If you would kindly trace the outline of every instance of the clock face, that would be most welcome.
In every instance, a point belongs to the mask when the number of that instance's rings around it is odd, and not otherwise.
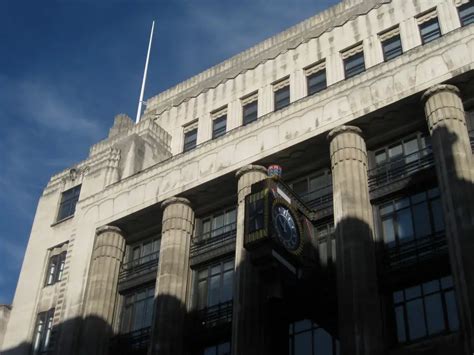
[[[290,211],[287,207],[282,204],[277,203],[273,207],[272,215],[273,219],[273,225],[276,232],[277,238],[282,245],[287,249],[292,251],[296,250],[299,246],[300,242],[300,238],[296,222]]]

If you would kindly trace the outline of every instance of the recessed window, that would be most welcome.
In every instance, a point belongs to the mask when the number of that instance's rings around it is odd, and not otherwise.
[[[120,327],[121,333],[128,333],[151,327],[153,317],[154,293],[155,285],[151,285],[147,287],[134,290],[124,295],[124,297]]]
[[[223,135],[226,133],[227,125],[227,108],[225,108],[211,114],[211,118],[213,123],[212,126],[212,138],[214,139]]]
[[[197,125],[197,121],[196,121],[191,124],[185,127],[184,130],[184,139],[183,152],[186,152],[191,150],[195,148],[197,144],[197,136],[198,130]]]
[[[323,328],[310,320],[305,319],[289,324],[289,355],[339,355],[339,341],[332,335]]]
[[[231,354],[230,347],[230,342],[224,342],[216,345],[207,346],[204,350],[202,354],[205,355],[229,355]]]
[[[460,18],[461,26],[466,26],[474,22],[474,2],[470,1],[470,2],[464,4],[458,7],[459,16]]]
[[[255,93],[251,95],[246,97],[247,98],[242,99],[243,117],[243,125],[246,125],[257,120],[258,116],[258,98],[257,93]]]
[[[365,65],[363,49],[362,43],[342,53],[344,67],[345,77],[347,79],[365,71]]]
[[[199,227],[200,231],[198,233],[197,237],[201,239],[206,239],[213,238],[225,235],[232,232],[235,232],[236,228],[236,211],[235,207],[233,207],[228,209],[214,213],[201,219],[201,222]]]
[[[285,78],[285,79],[273,84],[274,97],[274,101],[275,111],[276,111],[285,107],[289,105],[290,103],[290,91],[289,78]]]
[[[409,287],[397,290],[392,295],[393,307],[396,330],[396,338],[398,343],[404,343],[411,342],[437,334],[455,331],[459,329],[459,322],[452,276],[447,276],[439,279],[435,279]]]
[[[153,261],[158,260],[159,256],[160,246],[160,239],[154,238],[134,244],[130,247],[131,249],[129,258],[129,262],[133,263],[134,266],[138,266]]]
[[[51,256],[49,260],[46,281],[46,285],[52,285],[62,280],[66,256],[66,251],[56,255]]]
[[[438,19],[436,9],[418,17],[417,20],[421,37],[422,45],[428,43],[440,37],[441,37],[441,32]]]
[[[305,73],[307,82],[307,87],[308,95],[312,95],[323,90],[327,87],[326,71],[325,67],[325,63],[324,61],[318,64],[317,64],[305,69]]]
[[[402,167],[409,163],[414,162],[430,154],[431,154],[431,147],[430,136],[426,136],[419,133],[418,134],[404,138],[400,140],[393,142],[389,145],[380,149],[375,152],[375,162],[378,167],[384,166],[385,170],[388,164],[390,165],[389,169],[394,169]]]
[[[74,215],[77,203],[80,195],[81,185],[79,185],[63,192],[61,196],[61,200],[59,208],[57,221],[60,221],[66,218]]]
[[[379,35],[379,38],[381,42],[383,52],[384,60],[387,61],[391,59],[395,58],[399,56],[403,53],[400,35],[399,31],[399,27],[395,28],[387,31]]]
[[[40,312],[37,316],[33,342],[33,355],[44,354],[49,353],[50,349],[50,341],[53,324],[54,308],[44,312]]]
[[[301,178],[291,183],[290,185],[295,193],[305,202],[312,208],[319,206],[327,202],[332,202],[332,177],[330,169],[324,169]]]
[[[230,301],[233,299],[233,286],[234,264],[234,259],[212,264],[197,271],[196,290],[196,305],[198,310],[208,309]]]

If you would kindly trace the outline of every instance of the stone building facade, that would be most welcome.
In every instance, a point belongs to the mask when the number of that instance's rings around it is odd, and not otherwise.
[[[148,100],[142,120],[136,125],[125,115],[117,116],[108,138],[92,146],[87,159],[52,177],[40,198],[2,347],[2,354],[287,354],[291,355],[470,354],[474,353],[474,177],[471,130],[474,104],[474,3],[462,0],[347,0]],[[259,208],[257,197],[272,193],[273,209]],[[269,178],[267,168],[275,163],[283,169],[282,177]],[[259,231],[262,242],[252,244],[251,233]]]

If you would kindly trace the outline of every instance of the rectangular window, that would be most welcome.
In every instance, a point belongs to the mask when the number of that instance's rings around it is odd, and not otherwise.
[[[300,320],[289,324],[289,355],[339,355],[339,341],[332,335],[323,328],[310,320],[306,319],[304,320]]]
[[[347,79],[365,71],[365,65],[363,47],[362,43],[342,53],[343,62],[344,66],[345,78]]]
[[[423,15],[418,17],[417,20],[421,37],[422,45],[428,43],[440,37],[441,36],[441,32],[438,19],[436,10],[433,10]]]
[[[56,283],[57,282],[61,281],[63,273],[65,262],[66,256],[66,252],[62,252],[62,253],[55,255],[51,256],[49,260],[47,275],[46,281],[46,285],[52,285]]]
[[[242,99],[243,117],[243,125],[246,125],[257,120],[258,116],[258,95],[259,94],[255,93]]]
[[[46,354],[52,349],[49,349],[51,335],[53,324],[54,308],[44,312],[40,312],[37,316],[33,342],[33,355],[42,354]]]
[[[76,206],[80,195],[81,185],[79,185],[63,192],[61,196],[61,200],[59,208],[57,221],[60,221],[64,219],[74,215]]]
[[[217,306],[224,303],[231,301],[233,297],[234,259],[212,264],[197,271],[196,284],[196,300],[196,305],[199,310]]]
[[[314,228],[315,236],[318,242],[318,251],[320,263],[325,266],[332,263],[334,264],[336,261],[336,242],[334,225],[333,221],[315,225]]]
[[[399,27],[397,26],[396,28],[388,30],[381,34],[379,34],[379,38],[381,42],[384,58],[385,62],[399,56],[403,53],[400,36]]]
[[[469,2],[462,5],[458,7],[459,16],[460,18],[461,26],[466,26],[474,22],[474,3],[473,1],[469,1]]]
[[[391,164],[397,166],[396,161],[399,161],[400,166],[413,162],[430,154],[431,154],[431,145],[430,136],[426,136],[421,133],[416,133],[418,134],[404,138],[376,151],[375,154],[375,162],[377,166],[381,166]]]
[[[233,207],[228,209],[214,213],[201,219],[200,227],[200,231],[198,237],[202,239],[214,238],[220,236],[225,235],[232,232],[235,232],[236,228],[236,211],[235,207]]]
[[[439,279],[435,279],[406,288],[397,290],[392,293],[393,308],[397,342],[402,343],[411,342],[437,334],[455,331],[459,329],[459,322],[452,276],[447,276]]]
[[[191,150],[195,148],[197,144],[197,139],[198,127],[197,129],[198,122],[196,121],[183,128],[185,129],[184,130],[184,141],[183,152],[186,152]]]
[[[144,288],[134,290],[124,295],[123,307],[122,309],[120,329],[123,334],[151,327],[153,317],[154,301],[154,294],[155,286],[151,285]]]
[[[274,106],[275,111],[276,111],[285,107],[289,105],[290,103],[290,93],[289,78],[284,78],[286,79],[281,80],[276,83],[273,84],[274,98]]]
[[[207,346],[204,350],[202,354],[205,355],[229,355],[231,354],[230,349],[230,342],[224,342],[216,345]]]
[[[150,262],[158,260],[159,256],[160,246],[161,239],[153,238],[134,244],[130,248],[129,259],[129,263],[133,264],[134,267]]]
[[[226,133],[227,123],[227,108],[225,108],[211,113],[211,118],[213,122],[212,129],[212,139],[214,139],[223,135]]]
[[[308,95],[312,95],[317,93],[327,88],[327,84],[325,62],[323,61],[310,67],[305,69],[305,73],[307,81],[307,87]]]
[[[314,208],[328,202],[332,202],[332,177],[330,169],[324,169],[317,172],[299,179],[290,184],[293,190],[302,200],[308,204],[308,207]]]

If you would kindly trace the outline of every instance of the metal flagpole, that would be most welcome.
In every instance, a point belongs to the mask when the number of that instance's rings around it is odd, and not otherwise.
[[[144,91],[146,80],[148,66],[151,48],[153,36],[155,20],[154,22],[153,20],[152,24],[149,42],[147,54],[144,71],[141,89],[136,118],[136,124],[140,121],[142,106],[143,101]]]

